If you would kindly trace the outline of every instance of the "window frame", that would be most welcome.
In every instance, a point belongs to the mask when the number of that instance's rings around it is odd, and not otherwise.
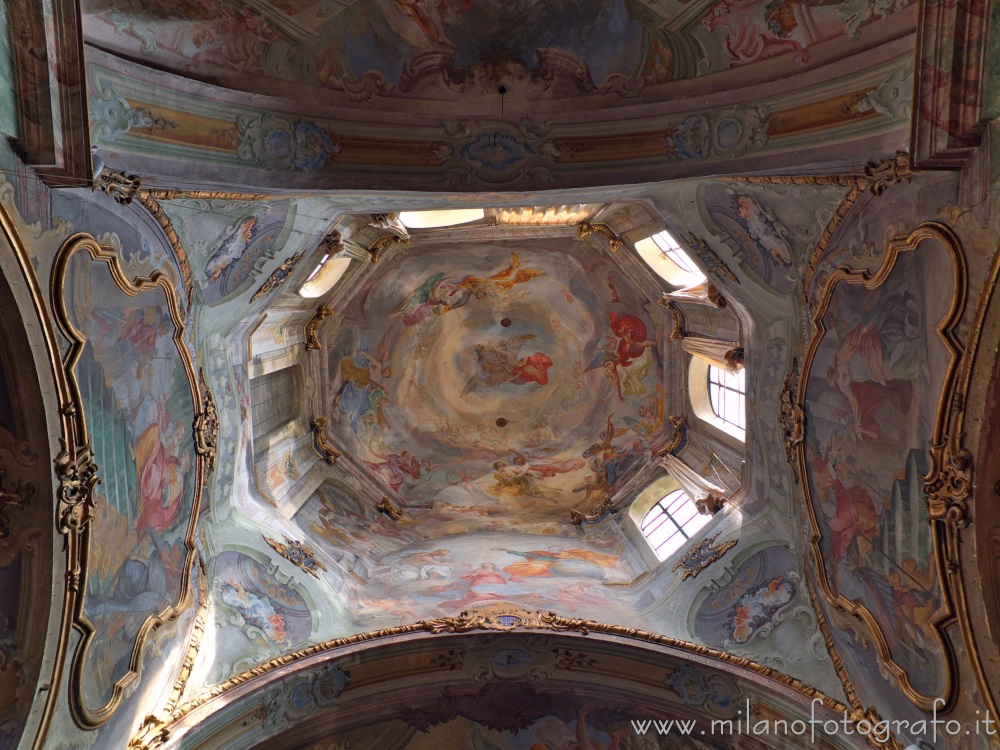
[[[745,433],[746,429],[746,393],[745,368],[740,368],[736,373],[732,373],[710,364],[707,369],[706,382],[711,407],[716,417],[726,424]],[[734,397],[737,402],[736,413],[736,421],[730,418],[730,411],[727,407],[727,400]],[[739,380],[735,387],[731,382],[734,377]]]
[[[693,500],[680,487],[669,491],[649,507],[637,525],[642,536],[658,560],[663,562],[684,548],[711,521],[713,517],[701,514]],[[654,545],[654,535],[666,525],[670,533]],[[677,521],[683,514],[687,514],[683,521]],[[659,518],[664,519],[656,524]]]
[[[746,430],[728,422],[719,416],[714,410],[710,394],[708,374],[709,363],[697,357],[691,356],[688,371],[688,392],[690,404],[695,416],[709,427],[727,444],[734,449],[741,450],[746,443]],[[746,423],[746,404],[748,397],[744,375],[744,399],[743,418]]]

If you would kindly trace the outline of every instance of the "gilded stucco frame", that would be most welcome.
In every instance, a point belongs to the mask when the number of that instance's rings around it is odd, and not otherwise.
[[[128,280],[115,249],[101,245],[90,235],[79,233],[71,236],[62,244],[54,260],[50,282],[50,297],[54,318],[60,331],[71,344],[61,360],[64,387],[60,395],[60,411],[64,418],[63,452],[56,461],[60,481],[58,519],[59,529],[67,538],[67,583],[63,637],[68,639],[70,630],[76,630],[82,637],[72,657],[68,690],[70,708],[75,721],[86,730],[96,728],[107,722],[121,703],[127,688],[138,678],[145,641],[153,631],[188,608],[192,601],[191,578],[197,555],[195,536],[202,493],[208,468],[208,454],[195,450],[195,477],[191,509],[184,538],[186,553],[181,574],[180,592],[175,603],[147,617],[138,630],[127,671],[114,682],[109,702],[95,710],[87,705],[82,690],[82,679],[88,650],[96,631],[84,612],[93,504],[92,490],[98,479],[98,468],[92,462],[90,441],[75,369],[88,339],[71,322],[63,292],[70,261],[79,252],[86,252],[93,263],[104,263],[120,291],[129,297],[160,290],[164,295],[174,329],[172,339],[184,368],[189,385],[195,419],[192,428],[194,444],[199,446],[198,425],[205,423],[211,398],[206,385],[203,393],[199,385],[191,355],[184,342],[185,325],[179,302],[172,283],[164,271],[157,269],[148,276]]]
[[[931,493],[930,512],[933,565],[943,601],[928,623],[938,643],[945,663],[944,686],[940,695],[925,695],[913,687],[907,671],[894,661],[885,635],[877,619],[865,605],[834,593],[827,577],[820,545],[823,535],[819,526],[807,478],[808,467],[805,452],[805,440],[809,427],[807,419],[803,439],[794,446],[797,470],[800,475],[811,532],[809,544],[818,591],[828,605],[860,621],[870,634],[880,662],[899,684],[901,692],[917,707],[925,711],[942,708],[940,699],[950,706],[955,697],[956,675],[955,653],[943,630],[957,618],[949,583],[947,543],[963,522],[963,517],[948,508],[958,504],[938,499],[936,510],[933,485],[942,480],[954,456],[958,456],[960,436],[949,429],[956,381],[964,350],[954,332],[965,311],[967,291],[967,267],[959,239],[950,228],[934,221],[921,224],[908,235],[890,240],[880,267],[874,273],[842,266],[833,271],[827,280],[810,315],[812,333],[804,359],[795,405],[804,411],[811,367],[827,330],[823,321],[838,283],[863,286],[868,292],[877,289],[891,276],[900,254],[916,250],[925,241],[936,241],[946,249],[952,262],[954,282],[949,310],[934,327],[950,356],[937,404],[930,449],[931,470],[924,478],[923,494]]]

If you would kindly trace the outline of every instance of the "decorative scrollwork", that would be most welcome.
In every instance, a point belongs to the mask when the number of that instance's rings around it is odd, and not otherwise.
[[[402,236],[392,233],[380,236],[376,239],[368,249],[372,263],[377,263],[380,257],[381,252],[393,244],[403,244],[405,245],[410,243],[410,235]]]
[[[865,168],[865,173],[871,180],[869,188],[874,197],[883,194],[886,189],[899,183],[905,179],[909,181],[912,175],[911,161],[908,153],[904,151],[897,151],[896,157],[878,162],[869,162]]]
[[[328,420],[324,417],[316,417],[311,420],[310,425],[313,432],[313,444],[314,448],[327,464],[333,465],[342,453],[334,448],[328,441],[325,435],[324,429]]]
[[[257,291],[251,297],[250,302],[254,302],[262,297],[271,293],[287,281],[302,257],[303,253],[297,253],[285,261],[276,269],[272,273]]]
[[[665,297],[657,300],[657,304],[670,312],[673,320],[673,328],[668,338],[673,341],[680,340],[685,337],[685,321],[683,313],[674,301]]]
[[[573,524],[578,526],[584,523],[595,523],[601,520],[607,514],[613,512],[614,505],[610,497],[605,497],[599,506],[595,510],[586,513],[575,509],[570,510],[571,519]]]
[[[120,204],[128,205],[137,197],[141,188],[139,176],[133,175],[126,175],[122,173],[105,171],[100,174],[94,184],[95,188],[107,194]]]
[[[582,238],[592,234],[596,234],[606,239],[612,252],[616,252],[624,246],[624,242],[607,223],[597,223],[583,222],[578,225],[579,229],[578,237]]]
[[[670,415],[669,419],[674,431],[670,439],[664,447],[658,451],[658,456],[664,456],[673,453],[681,447],[685,441],[687,432],[687,426],[686,419],[682,416]]]
[[[319,571],[328,571],[327,566],[315,557],[315,550],[299,541],[291,540],[288,536],[284,537],[285,543],[281,542],[263,535],[265,542],[283,557],[291,562],[304,571],[319,578]]]
[[[780,396],[779,403],[778,422],[782,433],[785,452],[787,460],[792,464],[795,477],[798,482],[797,457],[796,448],[803,442],[805,435],[805,413],[798,401],[798,396],[800,377],[799,365],[797,359],[793,359],[792,367],[784,382]]]
[[[201,408],[195,419],[193,428],[196,453],[205,459],[206,470],[210,472],[214,469],[217,457],[217,439],[219,428],[219,421],[217,409],[213,397],[205,379],[203,368],[200,372]]]
[[[394,521],[399,521],[403,516],[403,511],[395,506],[393,504],[391,500],[388,496],[383,496],[382,500],[377,504],[376,509],[384,514]]]
[[[306,322],[304,330],[306,350],[322,350],[322,343],[318,340],[318,331],[322,321],[334,313],[333,308],[321,305],[316,310],[311,318]]]
[[[57,518],[59,531],[64,534],[73,534],[81,532],[90,521],[90,509],[94,506],[93,493],[94,487],[102,481],[97,476],[98,466],[93,460],[93,455],[89,445],[78,448],[72,457],[63,444],[63,449],[55,460],[55,469],[60,482],[57,492],[58,502]]]
[[[718,533],[692,545],[683,557],[671,568],[673,572],[683,568],[682,580],[695,577],[710,565],[722,558],[726,552],[737,545],[737,540],[730,540],[714,547],[714,543],[719,535]]]
[[[33,484],[25,483],[20,480],[16,480],[9,486],[5,486],[7,474],[6,470],[0,469],[0,539],[9,537],[9,518],[7,514],[8,509],[22,510],[34,494],[36,489]]]
[[[67,550],[67,588],[72,592],[79,592],[83,573],[80,561],[81,536],[92,518],[91,511],[94,506],[93,490],[101,481],[97,476],[98,467],[94,460],[89,444],[77,448],[71,455],[62,441],[63,449],[55,459],[55,468],[59,483],[57,491],[57,529],[68,537]]]
[[[964,449],[954,450],[947,442],[941,445],[932,446],[933,465],[931,470],[924,478],[923,492],[927,495],[929,519],[939,520],[963,529],[969,522],[968,514],[972,485],[973,462],[970,452]]]
[[[521,629],[541,629],[559,631],[576,631],[586,634],[589,630],[587,621],[566,619],[551,612],[536,611],[531,612],[517,605],[509,603],[497,603],[475,609],[463,611],[456,617],[445,617],[422,621],[419,625],[433,633],[461,633],[479,630],[511,631]]]

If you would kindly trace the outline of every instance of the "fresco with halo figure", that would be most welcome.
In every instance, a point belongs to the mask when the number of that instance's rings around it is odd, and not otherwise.
[[[936,329],[949,317],[956,271],[949,254],[940,244],[928,240],[915,251],[900,254],[889,277],[873,290],[841,280],[834,285],[821,320],[826,330],[816,347],[805,386],[807,435],[804,450],[811,514],[820,536],[821,572],[832,596],[864,606],[877,622],[892,659],[907,674],[914,690],[925,696],[938,696],[945,688],[948,663],[931,623],[943,604],[940,582],[936,573],[922,477],[930,468],[928,449],[933,439],[936,405],[944,387],[951,355]],[[872,635],[863,623],[854,623],[859,638],[870,646]]]
[[[329,436],[337,440],[408,507],[451,519],[466,531],[488,518],[505,527],[503,510],[517,509],[518,528],[565,519],[569,508],[595,504],[628,481],[648,461],[663,430],[661,311],[622,275],[612,261],[564,240],[540,242],[537,247],[502,245],[431,246],[383,260],[344,309],[345,324],[331,333],[327,342]]]
[[[62,290],[69,319],[86,340],[74,372],[79,386],[82,408],[102,484],[96,485],[83,612],[96,631],[86,651],[82,672],[82,692],[95,706],[110,701],[113,685],[128,673],[135,640],[145,620],[178,604],[195,554],[189,539],[196,510],[196,463],[192,427],[196,413],[192,387],[193,372],[187,370],[181,344],[173,340],[177,330],[162,288],[128,297],[116,284],[106,263],[92,260],[82,249],[71,256]]]

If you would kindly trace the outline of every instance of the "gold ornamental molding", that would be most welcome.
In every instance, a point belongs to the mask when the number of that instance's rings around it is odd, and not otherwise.
[[[882,721],[881,714],[873,707],[865,707],[858,694],[844,664],[831,633],[822,609],[819,604],[811,577],[807,575],[805,579],[811,607],[816,616],[819,629],[832,662],[834,670],[841,682],[849,704],[843,713],[855,726],[864,721],[869,727],[879,726]],[[871,733],[866,738],[871,746],[879,750],[904,750],[902,743],[891,732],[887,736]]]
[[[910,181],[912,177],[912,172],[910,156],[907,152],[901,150],[896,153],[895,157],[879,162],[869,162],[865,168],[865,174],[869,181],[868,188],[873,196],[880,196],[890,187],[898,184],[904,180]]]
[[[657,304],[669,311],[672,317],[673,327],[668,339],[672,341],[682,340],[685,336],[685,320],[684,315],[675,301],[664,298],[657,300]]]
[[[682,569],[682,581],[696,577],[705,569],[722,558],[728,551],[737,545],[738,540],[729,540],[716,546],[715,542],[719,535],[717,534],[701,540],[692,545],[685,554],[672,568],[672,573]]]
[[[70,665],[69,704],[73,718],[81,728],[92,729],[105,724],[118,708],[127,690],[138,678],[144,644],[151,633],[167,621],[174,619],[192,603],[191,573],[196,560],[195,536],[202,492],[207,471],[206,454],[196,453],[190,516],[183,540],[186,553],[180,576],[176,601],[146,618],[138,629],[127,668],[111,687],[111,696],[105,704],[96,708],[89,707],[83,690],[83,674],[89,649],[97,631],[84,610],[91,534],[93,527],[94,489],[99,482],[98,467],[94,461],[76,368],[87,342],[86,337],[74,324],[66,304],[65,289],[70,260],[78,253],[85,253],[93,263],[104,264],[118,289],[129,298],[144,293],[162,293],[174,329],[172,339],[187,379],[195,419],[202,415],[202,397],[190,353],[184,341],[185,327],[180,304],[171,281],[162,269],[155,270],[149,277],[127,278],[115,248],[100,245],[92,236],[79,233],[69,237],[60,248],[53,263],[50,281],[50,294],[53,316],[60,331],[71,344],[61,360],[60,414],[65,418],[61,453],[55,458],[55,468],[59,483],[57,490],[57,525],[67,539],[66,577],[67,586],[61,635],[61,649],[67,649],[71,631],[79,633],[80,639]],[[46,723],[51,719],[51,709],[47,707]]]
[[[877,715],[872,709],[862,710],[853,705],[847,705],[809,685],[776,669],[728,652],[662,635],[632,628],[576,618],[567,618],[552,612],[527,610],[513,603],[497,602],[482,607],[461,612],[458,616],[430,619],[386,629],[371,631],[316,644],[275,658],[239,674],[174,707],[171,713],[161,712],[141,735],[135,736],[128,750],[154,750],[162,746],[171,735],[171,729],[195,711],[235,689],[303,659],[332,652],[344,647],[417,633],[454,634],[489,632],[544,631],[582,635],[607,635],[636,642],[671,648],[751,672],[797,692],[810,700],[817,700],[834,713],[847,716],[859,731],[858,722],[868,722]],[[902,746],[894,738],[879,744],[870,733],[868,738],[874,747],[884,750],[902,750]],[[831,650],[836,664],[840,663],[835,650]],[[857,697],[852,688],[848,695]]]
[[[682,446],[685,441],[687,433],[687,424],[686,419],[682,416],[670,415],[669,420],[673,428],[673,434],[664,447],[658,451],[658,456],[664,456],[674,453]]]
[[[785,379],[779,398],[778,424],[781,431],[786,457],[792,468],[797,483],[799,481],[798,466],[795,457],[797,447],[803,443],[805,435],[805,413],[803,407],[796,401],[800,386],[800,377],[799,366],[797,358],[793,358],[791,369]]]
[[[140,178],[135,175],[127,175],[116,172],[102,172],[96,180],[94,187],[107,194],[120,204],[128,205],[135,201],[142,205],[159,225],[174,252],[181,274],[188,304],[192,301],[194,289],[193,277],[187,253],[171,221],[155,197],[158,192],[142,188]]]
[[[203,559],[199,556],[198,562],[199,566],[198,588],[199,604],[186,652],[176,679],[162,710],[154,714],[147,715],[130,740],[126,750],[140,750],[161,745],[169,739],[169,732],[164,727],[176,708],[185,691],[201,646],[208,617],[209,603],[207,576]]]
[[[207,472],[213,471],[216,463],[217,457],[219,422],[218,414],[214,399],[206,382],[203,369],[199,369],[199,375],[200,385],[202,393],[201,402],[201,409],[194,422],[194,440],[196,453],[204,458]]]
[[[599,223],[581,222],[578,226],[578,237],[583,238],[589,235],[594,234],[601,236],[607,241],[611,252],[615,252],[624,247],[624,242],[607,223]]]
[[[573,525],[581,526],[584,523],[595,523],[601,520],[605,515],[614,511],[614,504],[610,497],[605,497],[599,506],[591,512],[584,512],[574,509],[570,509],[570,515]]]
[[[868,192],[877,197],[883,194],[888,188],[912,177],[911,161],[908,152],[898,150],[894,157],[878,162],[870,162],[865,166],[865,175],[841,175],[788,178],[773,177],[760,179],[778,183],[783,179],[792,179],[798,181],[790,184],[812,184],[816,185],[831,184],[850,186],[848,190],[818,239],[803,273],[803,292],[806,296],[810,293],[817,268],[825,254],[834,234],[861,196]]]
[[[269,295],[286,282],[303,256],[303,253],[300,252],[285,260],[279,267],[274,270],[261,286],[250,298],[251,303],[256,301],[262,297]]]
[[[335,449],[328,441],[325,434],[325,426],[329,420],[325,417],[314,417],[310,423],[311,429],[313,433],[313,446],[318,455],[328,464],[333,465],[342,454],[339,450]]]
[[[318,578],[320,571],[328,571],[327,566],[315,556],[315,551],[310,547],[299,541],[293,540],[286,536],[283,543],[269,537],[262,535],[265,542],[280,555],[304,571]]]
[[[376,264],[380,258],[381,253],[389,247],[395,244],[409,245],[411,238],[407,235],[403,237],[393,233],[389,233],[379,237],[368,247],[371,263]]]
[[[334,314],[334,309],[331,307],[320,305],[306,323],[304,327],[305,350],[322,350],[323,346],[318,337],[318,333],[321,323],[327,318]]]
[[[60,345],[50,311],[35,271],[34,265],[7,205],[0,201],[0,231],[8,240],[21,275],[20,279],[10,278],[11,283],[21,284],[31,301],[32,311],[37,318],[49,371],[55,385],[60,405],[59,419],[64,451],[66,447],[65,436],[70,434],[74,414],[69,398],[69,390],[62,364]],[[37,750],[43,746],[58,701],[62,694],[61,686],[68,647],[72,614],[71,589],[67,586],[58,626],[59,632],[54,654],[50,685],[44,705],[37,733],[32,746]],[[72,572],[77,564],[74,556],[79,550],[79,546],[67,544],[65,552],[67,557],[66,570]],[[74,455],[70,459],[75,459],[76,446],[69,446]]]
[[[820,543],[823,537],[810,491],[804,438],[794,447],[811,529],[810,548],[819,593],[828,605],[861,623],[870,636],[881,665],[899,685],[901,692],[922,711],[945,710],[954,701],[956,680],[955,656],[944,629],[957,618],[950,581],[953,568],[949,547],[954,547],[958,532],[966,520],[967,504],[971,486],[971,458],[959,447],[960,435],[953,430],[955,405],[961,406],[961,399],[955,399],[958,370],[964,352],[954,331],[964,313],[967,288],[967,268],[959,239],[950,228],[934,221],[920,225],[907,236],[889,241],[881,266],[873,273],[844,266],[832,271],[811,314],[812,335],[804,358],[799,386],[793,405],[804,410],[811,367],[827,331],[824,321],[837,284],[859,285],[870,291],[880,288],[891,275],[901,253],[915,251],[925,240],[939,243],[948,251],[955,278],[949,310],[936,326],[936,331],[949,356],[936,411],[930,450],[931,470],[924,478],[924,490],[929,493],[933,567],[941,589],[942,606],[935,612],[928,624],[940,649],[944,663],[944,686],[939,695],[926,695],[914,687],[906,670],[895,661],[879,619],[866,605],[834,592],[826,573]]]
[[[403,516],[403,511],[394,505],[388,496],[383,496],[383,497],[376,506],[376,509],[387,516],[392,520],[398,522]]]

